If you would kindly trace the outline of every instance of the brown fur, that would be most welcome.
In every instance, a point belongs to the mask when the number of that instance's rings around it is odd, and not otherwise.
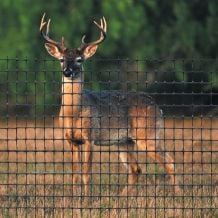
[[[126,145],[118,145],[120,158],[127,168],[129,172],[128,179],[128,186],[122,191],[122,195],[125,195],[131,192],[141,173],[141,169],[138,164],[134,152],[141,151],[147,152],[148,157],[161,164],[166,170],[166,171],[170,176],[171,182],[174,186],[175,193],[179,193],[179,188],[175,179],[174,172],[174,160],[169,155],[169,154],[163,151],[161,146],[160,131],[163,130],[161,124],[160,112],[157,106],[153,104],[145,105],[139,102],[139,104],[132,102],[133,106],[130,105],[127,112],[128,122],[127,126],[132,130],[128,133],[129,137],[133,140],[134,144]],[[96,117],[92,117],[94,112],[91,110],[98,110],[88,105],[83,105],[82,98],[84,94],[82,91],[82,81],[70,81],[65,78],[64,77],[62,90],[63,94],[62,105],[60,115],[60,123],[65,130],[67,140],[72,149],[73,163],[73,185],[77,182],[78,177],[76,173],[79,169],[78,164],[81,160],[79,155],[81,148],[84,155],[83,170],[83,180],[85,187],[85,195],[89,195],[89,190],[88,186],[90,177],[89,173],[91,169],[92,153],[92,145],[95,139],[95,134],[90,130],[93,128],[101,128],[101,126],[96,125],[96,123],[92,121]],[[107,128],[113,128],[118,125],[119,121],[111,119],[111,125]],[[82,145],[78,145],[79,141]]]
[[[160,111],[151,98],[142,92],[138,93],[134,92],[126,93],[115,91],[105,91],[100,93],[83,90],[83,69],[81,63],[95,54],[99,44],[106,38],[107,23],[104,17],[101,19],[100,24],[94,22],[100,30],[100,37],[97,41],[90,43],[85,43],[83,36],[81,47],[72,50],[68,49],[64,46],[64,40],[57,42],[49,38],[49,26],[45,19],[44,14],[41,21],[40,30],[43,36],[46,40],[45,47],[50,55],[60,60],[63,73],[62,90],[62,102],[59,121],[60,125],[65,131],[65,138],[72,150],[72,155],[73,185],[74,189],[78,179],[79,163],[81,161],[80,150],[84,154],[83,169],[83,179],[85,196],[89,194],[89,183],[92,158],[92,145],[114,145],[118,146],[120,157],[129,171],[128,180],[129,187],[125,188],[122,193],[124,194],[131,190],[141,174],[141,170],[134,155],[134,151],[143,151],[147,153],[150,158],[163,165],[169,175],[174,186],[175,193],[179,191],[178,185],[175,179],[174,172],[175,172],[173,159],[167,153],[162,150],[161,143],[161,132],[164,128],[161,124],[161,116]],[[47,23],[47,31],[43,31]]]

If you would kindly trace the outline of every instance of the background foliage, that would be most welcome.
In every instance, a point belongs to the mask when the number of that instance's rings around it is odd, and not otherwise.
[[[107,18],[108,24],[108,39],[97,54],[102,57],[127,57],[131,58],[142,57],[180,57],[184,58],[189,57],[216,57],[218,50],[218,30],[217,26],[218,20],[218,4],[216,0],[207,1],[195,0],[191,1],[185,0],[168,0],[164,1],[158,0],[154,1],[132,0],[124,0],[120,1],[112,0],[95,0],[91,1],[65,0],[60,1],[56,0],[50,0],[46,1],[42,0],[35,1],[21,0],[4,0],[0,2],[1,22],[0,28],[1,48],[0,53],[1,57],[10,56],[24,56],[39,58],[43,54],[44,50],[38,29],[40,20],[43,13],[46,12],[48,16],[52,18],[52,33],[57,39],[64,35],[68,44],[74,47],[79,45],[81,36],[86,33],[89,38],[94,38],[96,30],[91,23],[93,19],[98,19],[103,15]]]
[[[39,0],[35,1],[23,0],[1,0],[0,5],[0,56],[1,60],[0,67],[0,91],[7,89],[9,94],[5,96],[1,92],[0,99],[2,103],[6,102],[12,106],[30,104],[37,101],[40,106],[45,100],[49,106],[58,102],[59,96],[54,97],[51,93],[59,91],[59,85],[55,86],[51,81],[60,81],[61,75],[54,72],[60,72],[59,65],[48,56],[44,48],[43,41],[38,30],[41,17],[44,12],[52,19],[51,28],[51,34],[53,38],[58,39],[63,35],[66,43],[70,48],[78,47],[83,34],[87,34],[87,40],[92,40],[99,36],[92,21],[97,20],[104,14],[108,23],[108,39],[99,47],[96,57],[98,61],[88,62],[86,66],[87,71],[91,71],[111,69],[112,80],[116,80],[116,71],[135,71],[140,67],[141,72],[146,72],[151,75],[154,71],[154,62],[143,64],[131,64],[112,62],[105,62],[99,61],[98,57],[112,59],[121,58],[126,60],[137,59],[146,60],[150,58],[172,59],[179,58],[190,60],[185,63],[174,66],[164,63],[158,63],[158,69],[154,75],[149,77],[153,81],[203,81],[202,85],[195,88],[184,85],[182,90],[179,86],[173,86],[173,92],[211,92],[206,82],[211,81],[209,72],[213,72],[212,90],[218,90],[217,60],[205,66],[200,61],[198,66],[191,65],[191,59],[216,58],[218,51],[218,30],[217,26],[218,20],[218,4],[216,0],[205,1],[199,0],[155,0],[124,0],[120,1],[114,0],[82,0]],[[145,86],[146,80],[143,75],[139,78],[145,82],[139,86],[133,85],[138,76],[131,75],[127,77],[132,83],[128,88],[132,89],[140,88],[141,90],[163,92],[163,86]],[[94,89],[107,88],[99,83],[99,74],[86,74],[87,87]],[[30,98],[26,96],[42,89],[43,80],[47,82],[43,86],[47,93],[46,97]],[[112,88],[126,88],[116,83]],[[172,91],[172,87],[164,87],[165,92]],[[104,81],[108,79],[107,73],[102,76]],[[121,81],[127,80],[125,76],[121,76]],[[33,82],[17,83],[26,80]],[[202,75],[195,75],[196,70]],[[92,79],[92,85],[87,83]],[[49,61],[42,61],[45,57]],[[31,109],[29,113],[36,113]],[[40,111],[45,110],[41,107]]]

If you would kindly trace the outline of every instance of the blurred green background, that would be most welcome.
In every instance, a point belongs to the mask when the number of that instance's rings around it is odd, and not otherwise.
[[[25,0],[2,0],[0,3],[0,57],[13,56],[38,58],[45,54],[40,35],[38,30],[41,17],[45,11],[52,20],[51,31],[53,36],[58,40],[62,35],[65,37],[67,44],[74,48],[79,46],[82,35],[87,34],[88,38],[94,38],[96,30],[91,20],[98,20],[103,14],[106,18],[108,23],[108,38],[98,53],[99,57],[127,57],[132,58],[143,57],[180,57],[184,58],[189,57],[216,57],[218,52],[218,2],[215,0],[206,1],[198,0],[126,0],[119,1],[115,0],[57,0],[39,0],[35,1]]]
[[[216,104],[214,97],[198,95],[189,99],[188,95],[183,95],[184,101],[177,102],[179,96],[171,94],[174,93],[217,93],[218,82],[217,63],[216,59],[218,52],[218,2],[214,0],[207,1],[197,0],[124,0],[120,1],[114,0],[46,0],[31,1],[27,0],[1,0],[0,6],[0,102],[2,106],[0,112],[4,115],[6,113],[10,114],[38,115],[50,112],[55,114],[58,109],[60,101],[60,88],[61,76],[59,64],[46,53],[43,40],[39,32],[39,26],[42,15],[46,11],[46,16],[52,20],[50,29],[51,37],[57,40],[64,36],[66,45],[72,48],[79,47],[82,35],[87,34],[86,41],[95,39],[100,35],[92,21],[105,16],[108,24],[107,40],[100,46],[94,59],[88,62],[85,67],[86,71],[86,87],[96,90],[113,88],[120,89],[137,89],[153,93],[166,93],[165,98],[157,95],[153,95],[161,105],[164,101],[168,104],[203,104]],[[112,81],[108,86],[105,81]],[[171,92],[170,99],[166,94]]]

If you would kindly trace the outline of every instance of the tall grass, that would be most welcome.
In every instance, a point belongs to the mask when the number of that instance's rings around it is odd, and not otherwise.
[[[174,195],[172,186],[162,167],[146,158],[146,152],[137,152],[137,157],[143,172],[132,194],[128,196],[120,196],[120,192],[125,186],[127,182],[127,174],[126,170],[119,160],[116,147],[95,147],[91,175],[90,196],[84,196],[82,182],[79,180],[77,191],[73,193],[72,188],[71,152],[63,139],[63,131],[58,128],[55,121],[43,122],[30,121],[26,120],[20,121],[1,121],[0,127],[0,217],[117,217],[214,217],[218,216],[218,186],[218,119],[171,119],[165,119],[165,136],[164,145],[166,150],[170,151],[175,158],[176,166],[176,173],[182,189],[182,193],[179,197]]]

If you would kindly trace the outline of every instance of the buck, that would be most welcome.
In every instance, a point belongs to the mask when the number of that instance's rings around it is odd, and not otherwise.
[[[82,175],[82,179],[84,186],[84,194],[89,195],[89,185],[93,145],[103,146],[108,145],[117,146],[117,151],[121,160],[128,170],[128,184],[123,190],[121,194],[126,194],[132,191],[133,187],[141,173],[141,169],[135,156],[136,152],[140,151],[155,161],[163,166],[170,177],[171,183],[173,184],[175,193],[179,193],[179,187],[175,179],[174,160],[169,154],[161,148],[161,132],[163,131],[161,111],[151,98],[145,92],[130,92],[126,93],[121,91],[109,91],[95,92],[84,90],[83,85],[84,77],[83,66],[83,62],[94,55],[99,45],[105,40],[106,36],[107,24],[105,18],[100,19],[100,23],[94,22],[94,23],[100,31],[100,36],[98,40],[88,43],[85,42],[85,36],[82,37],[81,47],[74,49],[65,48],[63,36],[60,42],[55,41],[49,37],[50,18],[46,23],[44,14],[41,20],[40,31],[46,41],[45,48],[49,54],[60,61],[62,73],[62,102],[59,117],[59,122],[64,131],[64,136],[72,151],[72,185],[74,190],[78,181],[79,164],[81,160],[80,153],[84,153]]]

